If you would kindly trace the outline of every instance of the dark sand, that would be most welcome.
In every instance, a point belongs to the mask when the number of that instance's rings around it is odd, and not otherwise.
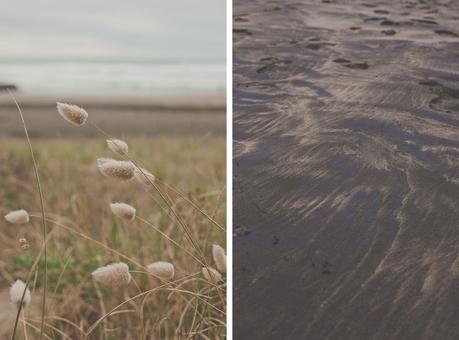
[[[101,137],[100,133],[93,127],[89,125],[79,129],[66,122],[57,114],[55,101],[60,101],[80,105],[90,113],[90,121],[94,122],[108,133],[119,136],[150,137],[166,136],[199,138],[206,137],[225,137],[225,98],[216,96],[151,98],[117,97],[79,97],[71,98],[22,96],[18,94],[17,99],[24,113],[29,130],[29,134],[33,137],[54,138],[86,138]],[[0,92],[0,137],[23,137],[23,128],[14,103],[6,92]]]
[[[234,338],[238,340],[358,339],[459,339],[459,1],[288,1],[234,0],[234,31],[234,210]]]

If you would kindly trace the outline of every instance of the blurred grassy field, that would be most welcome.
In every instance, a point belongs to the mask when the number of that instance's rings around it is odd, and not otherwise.
[[[114,217],[109,208],[110,202],[125,202],[134,206],[138,215],[147,220],[187,249],[193,251],[182,232],[168,215],[168,210],[154,189],[147,190],[139,184],[132,182],[124,183],[104,177],[97,171],[96,157],[113,157],[103,140],[85,139],[48,139],[33,141],[43,186],[47,214],[76,232],[71,232],[53,224],[49,226],[51,237],[48,246],[49,299],[46,332],[51,339],[79,339],[89,326],[107,311],[121,303],[127,298],[160,285],[158,280],[142,273],[132,273],[134,281],[128,288],[115,289],[96,286],[89,273],[99,266],[122,260],[130,265],[131,270],[145,271],[107,248],[111,248],[143,265],[160,260],[170,261],[175,265],[178,278],[199,272],[201,267],[196,261],[149,226],[136,221],[128,224]],[[178,189],[221,224],[225,226],[225,142],[219,138],[165,138],[128,139],[130,158],[139,161],[161,181]],[[90,339],[140,339],[140,330],[146,331],[146,339],[222,338],[225,331],[224,316],[190,295],[161,291],[149,294],[143,311],[139,300],[128,303],[96,330]],[[25,139],[2,139],[0,154],[0,210],[3,215],[11,210],[23,208],[34,214],[39,214],[39,197],[36,189],[32,163]],[[7,288],[17,277],[24,280],[42,244],[42,227],[39,218],[32,218],[29,224],[21,226],[10,225],[1,219],[0,248],[0,304],[7,306]],[[225,234],[182,198],[159,184],[164,192],[168,192],[176,210],[192,231],[193,236],[211,263],[211,243],[225,244]],[[29,339],[39,338],[34,328],[39,327],[42,279],[40,274],[32,282],[32,305],[28,313]],[[9,338],[14,318],[14,309],[8,308],[0,313],[1,339]],[[190,290],[199,291],[217,306],[219,301],[201,280],[193,280],[183,286]],[[20,248],[18,241],[21,237],[27,238],[31,247],[27,251]],[[83,239],[78,232],[107,246],[102,247],[92,240]]]

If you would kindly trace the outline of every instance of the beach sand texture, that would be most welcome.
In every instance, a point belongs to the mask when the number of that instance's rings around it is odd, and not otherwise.
[[[288,1],[234,0],[234,7],[234,307],[234,339],[459,339],[459,161],[459,3],[454,1]]]

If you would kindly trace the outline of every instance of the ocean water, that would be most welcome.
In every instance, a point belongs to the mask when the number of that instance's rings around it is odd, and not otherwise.
[[[9,59],[0,59],[0,84],[15,84],[21,93],[31,95],[107,96],[114,95],[139,96],[154,96],[200,94],[225,94],[225,62],[213,60],[206,61],[119,59]]]

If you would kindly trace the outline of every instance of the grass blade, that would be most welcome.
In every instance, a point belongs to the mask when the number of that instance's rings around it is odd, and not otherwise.
[[[44,331],[45,321],[44,323],[45,317],[46,300],[47,288],[47,248],[46,244],[47,234],[47,225],[45,212],[44,207],[44,201],[42,189],[38,171],[38,167],[35,158],[31,142],[26,125],[22,111],[16,99],[10,90],[8,90],[9,95],[11,96],[18,110],[22,123],[24,130],[25,135],[28,143],[31,156],[33,163],[36,181],[40,199],[40,206],[42,217],[44,250],[43,257],[44,255],[43,292],[42,310],[40,330],[40,335],[39,339],[42,340]]]

